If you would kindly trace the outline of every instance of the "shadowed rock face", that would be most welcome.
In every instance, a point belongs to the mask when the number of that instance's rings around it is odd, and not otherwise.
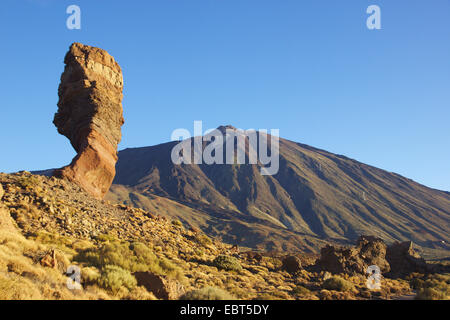
[[[321,258],[316,262],[316,266],[321,270],[325,270],[337,274],[341,273],[354,274],[365,274],[368,267],[372,265],[377,265],[383,273],[390,271],[390,267],[385,258],[386,254],[387,246],[381,239],[369,236],[361,236],[357,241],[356,246],[351,248],[336,247],[328,245],[321,250]]]
[[[365,274],[368,266],[375,265],[379,267],[381,272],[385,275],[392,278],[404,277],[409,274],[416,272],[421,273],[427,273],[436,271],[413,249],[412,241],[398,242],[388,246],[379,238],[368,236],[361,236],[358,240],[355,247],[348,248],[336,247],[328,245],[321,250],[321,256],[316,262],[316,268],[319,270],[325,270],[337,274],[341,273],[354,274]]]
[[[400,277],[414,272],[425,273],[431,270],[431,266],[429,266],[426,262],[413,248],[413,244],[411,241],[401,242],[402,243],[397,242],[388,247],[386,254],[386,258],[389,263],[391,267],[391,271],[390,275],[393,277]]]
[[[174,300],[178,299],[181,295],[185,293],[184,287],[181,283],[176,280],[171,280],[164,276],[160,276],[149,272],[136,272],[133,274],[136,279],[139,286],[145,287],[148,291],[153,293],[158,299],[169,300]]]
[[[58,109],[53,122],[57,128],[59,133],[67,137],[77,153],[70,165],[54,171],[55,176],[67,179],[76,183],[93,196],[100,199],[107,193],[115,176],[115,165],[117,161],[117,147],[121,139],[121,127],[124,122],[122,104],[123,79],[121,69],[112,56],[102,49],[74,43],[65,57],[65,69],[61,77],[61,81],[58,91],[59,98]]]

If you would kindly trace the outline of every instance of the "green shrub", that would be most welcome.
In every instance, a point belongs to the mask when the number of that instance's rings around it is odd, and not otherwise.
[[[326,279],[323,284],[323,288],[328,290],[343,291],[341,292],[348,291],[354,288],[353,284],[350,282],[342,278],[337,276],[333,276],[333,277]]]
[[[183,275],[180,269],[172,264],[170,261],[164,258],[158,258],[149,247],[142,243],[138,242],[127,243],[113,242],[107,242],[102,244],[101,244],[99,248],[89,248],[85,250],[81,250],[78,255],[74,257],[75,261],[83,262],[96,267],[101,270],[107,265],[115,265],[131,272],[148,271],[161,275],[165,275],[179,280],[183,280]]]
[[[215,258],[212,264],[219,269],[230,271],[240,271],[242,270],[242,266],[240,264],[239,260],[233,257],[225,255],[219,255],[219,256]]]
[[[111,234],[101,234],[97,236],[94,238],[98,241],[103,242],[114,241],[118,241],[117,237]]]
[[[58,234],[54,234],[44,231],[38,231],[38,232],[34,234],[29,237],[39,242],[44,244],[48,244],[61,248],[71,250],[68,248],[72,247],[73,240],[64,236],[62,236]]]
[[[200,234],[195,237],[196,242],[204,246],[208,246],[208,245],[212,244],[212,240],[206,235],[204,234]]]
[[[235,298],[227,292],[221,289],[213,287],[207,287],[200,289],[191,291],[186,293],[180,297],[180,300],[234,300]]]
[[[102,287],[113,292],[117,292],[123,287],[127,288],[127,289],[131,290],[137,286],[137,282],[135,278],[129,271],[117,266],[111,265],[107,265],[102,271],[101,275],[97,283]]]
[[[101,275],[98,269],[94,267],[86,267],[81,270],[81,277],[84,284],[94,284],[98,283],[101,276]]]
[[[179,220],[172,220],[172,223],[173,225],[182,227],[183,225],[181,221]]]
[[[310,290],[302,286],[299,285],[293,289],[292,292],[294,295],[303,296],[310,294]]]

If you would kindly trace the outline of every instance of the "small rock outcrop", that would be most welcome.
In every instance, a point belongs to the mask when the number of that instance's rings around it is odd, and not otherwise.
[[[379,238],[367,236],[361,236],[357,241],[356,246],[351,248],[337,247],[329,245],[321,249],[321,257],[317,260],[316,265],[321,270],[328,271],[335,274],[343,273],[352,274],[358,273],[361,274],[365,274],[369,266],[373,265],[377,265],[383,273],[390,271],[390,267],[385,258],[387,247],[385,243]]]
[[[409,274],[415,272],[422,273],[426,273],[431,270],[429,266],[426,262],[413,248],[413,245],[411,241],[401,242],[402,243],[397,242],[388,247],[386,254],[386,258],[389,263],[391,267],[391,272],[388,274],[392,277],[401,277]]]
[[[401,242],[397,242],[389,246],[386,245],[383,240],[374,237],[362,236],[358,239],[355,247],[350,248],[336,247],[329,245],[321,249],[321,257],[316,261],[315,268],[321,271],[328,271],[335,274],[343,273],[352,274],[358,273],[365,274],[369,265],[377,265],[383,275],[393,278],[403,277],[414,272],[426,274],[433,271],[432,267],[413,249],[413,245],[411,241]]]
[[[56,254],[55,250],[51,250],[53,251],[47,253],[46,255],[41,258],[40,263],[42,266],[52,268],[56,268],[57,266]]]
[[[137,281],[138,286],[144,286],[148,291],[153,293],[158,299],[169,300],[174,300],[178,299],[181,295],[185,293],[184,286],[179,282],[177,280],[169,279],[167,277],[154,274],[150,272],[136,272],[132,275],[134,275]]]
[[[124,122],[122,105],[123,91],[123,80],[121,68],[114,59],[104,50],[74,42],[65,57],[65,66],[58,92],[59,98],[58,109],[53,122],[57,128],[59,133],[67,137],[70,141],[77,154],[70,165],[54,171],[53,175],[60,178],[65,178],[77,184],[94,197],[100,200],[107,193],[115,176],[115,165],[117,161],[117,147],[121,139],[121,127]]]

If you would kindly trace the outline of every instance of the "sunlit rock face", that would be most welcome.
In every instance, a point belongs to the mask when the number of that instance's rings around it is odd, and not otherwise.
[[[54,171],[55,176],[73,181],[94,197],[100,199],[108,192],[115,175],[115,165],[117,161],[117,148],[121,138],[121,127],[124,123],[122,106],[123,90],[123,80],[121,68],[114,59],[104,50],[74,42],[65,57],[65,67],[58,90],[59,99],[57,112],[53,122],[57,128],[59,133],[67,137],[77,153],[70,165]]]

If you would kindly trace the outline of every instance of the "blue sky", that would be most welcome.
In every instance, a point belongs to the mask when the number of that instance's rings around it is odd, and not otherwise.
[[[321,0],[155,0],[147,1],[3,0],[0,12],[0,33],[2,44],[0,60],[2,97],[0,137],[0,172],[60,167],[69,163],[75,154],[68,140],[57,133],[52,121],[57,108],[57,89],[63,68],[63,58],[70,44],[75,41],[103,48],[116,58],[123,70],[125,83],[123,106],[126,123],[120,148],[147,146],[168,141],[173,130],[179,128],[193,129],[193,120],[202,120],[205,129],[228,123],[243,129],[255,128],[280,129],[280,136],[334,152],[400,174],[431,187],[450,191],[450,0],[347,1]],[[382,30],[368,30],[366,8],[373,3],[381,8]],[[71,3],[81,7],[81,30],[68,30],[66,9]]]

